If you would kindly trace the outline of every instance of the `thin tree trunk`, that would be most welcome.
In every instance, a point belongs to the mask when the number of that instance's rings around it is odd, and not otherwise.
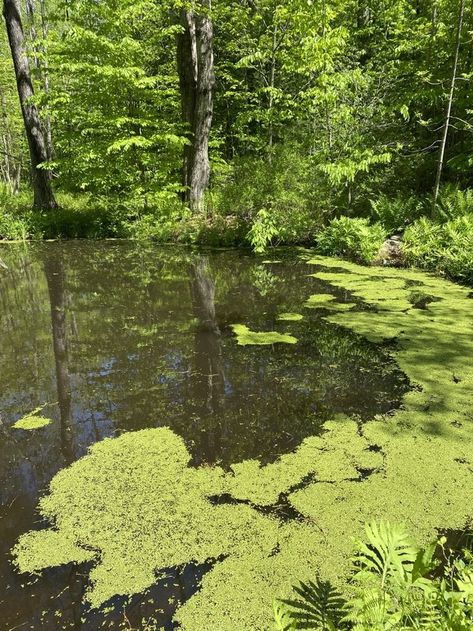
[[[465,0],[460,0],[460,5],[457,26],[454,58],[452,70],[452,75],[444,126],[441,141],[434,192],[432,214],[434,216],[436,211],[445,158],[446,145],[447,143],[452,109],[455,92],[458,65],[464,14],[465,4]]]
[[[54,158],[54,148],[52,136],[51,117],[47,114],[44,120],[45,133],[46,147],[49,161]],[[43,40],[45,42],[48,35],[48,26],[45,0],[40,0],[41,23]],[[45,57],[43,63],[43,76],[44,90],[47,97],[50,91],[49,72],[49,67],[47,55],[47,51],[43,50]]]
[[[34,93],[31,78],[28,58],[26,53],[24,33],[21,20],[19,0],[3,0],[3,13],[5,20],[14,67],[18,92],[30,154],[34,197],[34,207],[38,209],[52,209],[57,207],[51,184],[52,175],[50,170],[37,167],[48,160],[48,156],[44,134],[41,126],[37,108],[33,101]]]
[[[268,107],[269,121],[269,163],[272,164],[272,157],[274,141],[273,109],[274,101],[274,90],[276,78],[276,67],[277,37],[277,25],[275,25],[273,29],[272,44],[271,66],[270,75],[270,85],[269,83],[270,90]]]
[[[183,31],[178,37],[177,58],[181,97],[182,117],[189,130],[189,144],[184,148],[183,167],[183,185],[185,189],[185,200],[189,203],[192,210],[201,210],[204,193],[208,187],[210,175],[209,150],[209,140],[212,123],[213,111],[214,70],[213,49],[213,25],[209,13],[211,6],[211,0],[200,0],[202,11],[195,12],[182,9],[180,15],[180,21]]]

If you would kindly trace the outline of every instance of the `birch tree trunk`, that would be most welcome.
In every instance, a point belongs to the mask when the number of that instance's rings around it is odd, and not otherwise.
[[[52,209],[57,207],[51,184],[52,175],[50,170],[37,167],[48,160],[47,147],[37,108],[33,101],[34,93],[31,78],[29,63],[26,52],[25,41],[21,18],[19,0],[3,0],[3,11],[15,72],[17,87],[30,154],[34,200],[34,207],[38,209]]]
[[[448,100],[440,147],[434,191],[432,214],[434,216],[436,211],[445,158],[445,154],[451,117],[452,108],[454,100],[460,49],[464,15],[465,7],[465,0],[460,0],[458,19],[457,24],[455,45],[455,49],[449,95]]]
[[[184,148],[182,182],[185,189],[185,199],[193,210],[201,210],[204,193],[208,187],[210,175],[209,150],[209,142],[213,113],[213,94],[215,81],[213,51],[213,25],[209,13],[211,6],[211,0],[200,0],[201,11],[181,10],[180,21],[183,31],[178,37],[177,62],[180,84],[182,117],[189,130],[189,144]]]

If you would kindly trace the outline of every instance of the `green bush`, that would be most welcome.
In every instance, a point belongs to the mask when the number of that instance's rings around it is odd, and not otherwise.
[[[31,205],[31,199],[24,193],[12,194],[9,189],[5,186],[0,185],[0,240],[26,240],[32,236],[32,214],[29,209]]]
[[[10,213],[0,208],[0,240],[9,240],[11,241],[24,240],[28,239],[31,235],[30,217],[25,214],[21,216],[14,216]]]
[[[375,200],[370,200],[371,208],[371,213],[374,220],[382,224],[385,229],[391,234],[403,231],[408,223],[420,217],[423,213],[424,209],[422,201],[414,197],[396,197],[392,198],[385,195],[381,195]]]
[[[367,219],[357,218],[341,217],[333,220],[325,230],[318,236],[317,249],[322,254],[333,256],[343,256],[362,263],[370,263],[374,261],[388,234],[385,228],[378,223],[371,225]]]
[[[403,254],[407,263],[421,268],[446,274],[452,278],[469,284],[473,283],[473,214],[460,216],[443,223],[438,223],[426,218],[421,218],[405,231],[403,246]]]
[[[343,596],[329,583],[318,579],[295,587],[296,598],[274,603],[276,631],[291,631],[299,629],[311,629],[319,631],[372,631],[376,630],[405,631],[412,629],[430,631],[468,631],[472,629],[473,615],[473,554],[468,550],[454,553],[447,548],[445,537],[422,549],[415,546],[404,526],[395,526],[385,522],[377,523],[366,525],[366,541],[357,542],[352,562],[353,573],[348,596]]]
[[[234,221],[242,228],[246,227],[243,241],[258,251],[263,251],[265,247],[281,243],[290,244],[311,243],[323,222],[323,216],[329,212],[329,205],[325,191],[317,188],[312,167],[309,160],[302,158],[296,147],[276,147],[271,161],[258,158],[247,158],[236,161],[232,169],[215,180],[210,205],[215,215],[225,217],[235,217]]]
[[[473,189],[462,190],[452,185],[446,185],[441,191],[438,200],[438,204],[436,210],[436,220],[444,222],[467,215],[473,216]]]

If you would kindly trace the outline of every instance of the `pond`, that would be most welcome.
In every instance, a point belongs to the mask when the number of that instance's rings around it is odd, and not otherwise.
[[[412,317],[416,329],[424,331],[449,292],[428,277],[388,275],[383,289],[375,284],[381,277],[330,260],[314,259],[305,251],[277,250],[270,260],[237,251],[201,251],[124,242],[71,242],[3,246],[1,256],[8,268],[0,271],[0,555],[0,628],[65,629],[128,628],[154,618],[157,627],[202,630],[204,622],[189,623],[175,615],[182,604],[197,601],[201,581],[237,559],[241,567],[245,542],[233,543],[243,531],[268,539],[268,550],[257,552],[265,562],[283,545],[272,530],[305,526],[310,540],[309,510],[291,499],[314,488],[313,481],[326,479],[311,464],[315,453],[332,453],[327,482],[364,485],[376,479],[388,450],[381,437],[365,440],[365,426],[391,431],[406,408],[405,401],[426,395],[425,382],[396,356],[402,350],[405,327],[398,327],[399,315]],[[152,556],[161,545],[175,549],[155,559],[140,575],[117,569],[115,557],[106,571],[115,578],[106,584],[101,575],[110,541],[120,549],[120,563],[138,564],[132,541]],[[71,543],[69,534],[48,549],[46,562],[28,537],[66,531],[70,520],[75,533],[85,529],[80,542]],[[159,512],[167,489],[171,529],[157,533],[162,524],[152,521]],[[200,509],[203,523],[215,521],[216,533],[189,543],[202,524],[194,515]],[[99,531],[89,532],[85,517],[117,532],[105,544]],[[119,505],[122,509],[105,523],[99,520]],[[264,491],[253,484],[266,471]],[[384,319],[382,336],[370,324]],[[177,532],[181,517],[186,523],[186,535]],[[14,549],[19,537],[29,532],[22,547]],[[118,526],[130,506],[134,516]],[[236,532],[221,535],[230,520]],[[206,619],[206,628],[228,628]],[[93,550],[101,551],[102,565],[97,565]],[[50,481],[56,476],[49,500],[47,491]],[[38,512],[38,500],[45,495],[46,502]],[[344,471],[338,476],[332,471],[334,464]],[[348,443],[355,454],[344,454]]]

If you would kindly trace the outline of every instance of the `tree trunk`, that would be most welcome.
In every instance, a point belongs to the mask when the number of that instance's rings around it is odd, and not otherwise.
[[[20,0],[3,0],[3,10],[8,36],[15,72],[18,92],[30,154],[32,173],[32,180],[34,195],[34,207],[38,209],[52,209],[57,207],[51,184],[52,175],[50,170],[37,167],[48,160],[47,148],[43,131],[41,126],[37,108],[33,101],[34,93],[31,78],[28,58],[26,52],[25,41],[20,12]]]
[[[46,12],[45,0],[40,0],[40,17],[41,35],[42,43],[38,43],[38,35],[36,27],[37,16],[36,0],[26,0],[26,12],[30,25],[30,39],[33,45],[34,57],[34,63],[41,79],[43,89],[46,97],[49,95],[49,69],[45,45],[46,39],[48,35],[48,26]],[[41,120],[43,126],[46,149],[48,160],[52,160],[54,155],[52,137],[51,123],[50,116],[48,115]]]
[[[454,56],[450,88],[446,112],[441,141],[434,192],[432,212],[432,216],[435,216],[439,193],[445,158],[445,154],[450,124],[451,114],[454,99],[461,41],[463,23],[465,6],[465,0],[460,0],[460,4],[457,25]]]
[[[189,129],[189,144],[184,148],[182,182],[185,189],[185,199],[193,210],[201,210],[204,194],[208,186],[210,174],[209,151],[209,138],[211,129],[213,112],[214,69],[213,50],[213,26],[209,13],[212,0],[200,0],[201,13],[182,9],[180,15],[180,21],[183,31],[178,37],[177,62],[180,84],[182,117]]]

